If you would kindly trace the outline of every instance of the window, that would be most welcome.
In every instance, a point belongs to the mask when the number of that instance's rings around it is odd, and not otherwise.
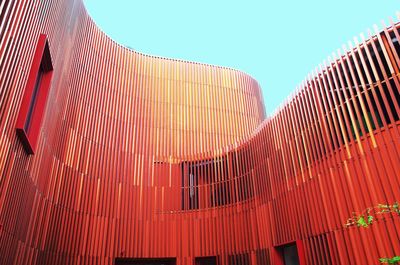
[[[233,178],[228,167],[228,160],[225,156],[211,159],[189,162],[183,162],[181,166],[182,182],[182,210],[190,210],[227,205],[236,202],[233,198],[234,194],[235,182],[241,192],[246,193],[241,197],[244,200],[251,197],[253,193],[252,179],[248,180],[249,175]],[[245,190],[249,184],[249,190]]]
[[[297,241],[276,247],[278,258],[277,260],[279,265],[304,265],[305,263],[304,249],[302,241],[298,240]]]
[[[115,260],[115,264],[118,265],[175,265],[176,263],[176,259],[174,258],[116,258]]]
[[[199,199],[198,174],[196,164],[191,162],[183,162],[181,166],[182,182],[182,210],[191,210],[199,208]]]
[[[299,259],[296,245],[290,245],[283,247],[282,250],[284,261],[285,265],[299,265]]]
[[[18,135],[25,149],[28,154],[34,154],[36,147],[42,120],[46,104],[52,76],[53,69],[49,47],[47,40],[47,36],[45,34],[41,34],[39,38],[29,74],[18,116],[16,126],[17,135]]]
[[[217,260],[216,256],[211,256],[213,257],[199,257],[195,258],[195,265],[217,265]]]

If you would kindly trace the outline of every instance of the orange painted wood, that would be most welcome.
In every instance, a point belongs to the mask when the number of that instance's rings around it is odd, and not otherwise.
[[[196,264],[196,258],[216,257],[217,264],[258,265],[283,263],[278,247],[294,243],[298,245],[302,264],[378,264],[379,258],[400,255],[400,216],[374,214],[376,221],[367,229],[344,226],[352,214],[380,204],[392,204],[400,200],[400,122],[399,23],[392,22],[382,30],[357,39],[307,76],[292,95],[267,119],[260,88],[254,79],[239,70],[141,54],[115,43],[99,29],[88,15],[81,0],[41,1],[3,1],[0,5],[0,264],[111,264],[131,258],[176,259],[176,264]],[[38,130],[37,147],[34,155],[26,154],[15,130],[39,35],[46,33],[54,70],[42,122]]]

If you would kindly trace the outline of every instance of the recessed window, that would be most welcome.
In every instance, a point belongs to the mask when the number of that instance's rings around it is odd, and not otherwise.
[[[182,163],[182,210],[191,210],[199,208],[199,188],[198,184],[199,178],[198,173],[198,164],[194,163]]]
[[[210,257],[199,257],[195,258],[195,265],[217,265],[217,260],[216,256],[212,256]]]
[[[19,112],[16,125],[17,134],[21,140],[25,150],[29,154],[34,154],[35,152],[43,115],[45,108],[52,77],[53,69],[49,47],[47,40],[47,36],[45,34],[41,34],[38,41],[32,63]]]
[[[297,248],[295,244],[291,245],[289,245],[282,248],[282,251],[285,265],[298,265],[300,264],[298,255]]]
[[[277,253],[279,257],[278,260],[278,264],[281,265],[301,265],[305,264],[303,245],[301,241],[299,240],[298,240],[294,242],[276,247]]]
[[[116,258],[115,263],[117,265],[175,265],[176,263],[176,259],[174,258],[142,258],[138,259],[132,258],[133,259],[127,258]]]

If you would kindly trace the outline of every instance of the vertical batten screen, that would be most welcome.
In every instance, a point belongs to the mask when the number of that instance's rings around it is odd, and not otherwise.
[[[259,86],[249,75],[233,69],[141,54],[115,43],[98,28],[87,13],[81,0],[44,0],[40,1],[2,1],[0,5],[0,264],[107,264],[158,263],[184,265],[215,262],[219,265],[277,265],[282,258],[279,247],[296,242],[300,265],[379,264],[379,257],[391,257],[400,253],[400,216],[375,214],[375,222],[367,229],[344,226],[351,214],[380,204],[393,205],[400,200],[399,43],[399,23],[393,23],[381,32],[375,32],[336,55],[309,76],[273,116],[266,119]],[[34,156],[25,155],[15,131],[15,124],[29,136],[34,128],[36,108],[47,69],[43,55],[35,55],[36,69],[28,82],[27,77],[37,45],[37,32],[47,33],[54,66],[51,91],[41,127],[44,133],[35,138],[40,143]],[[28,96],[25,88],[27,83],[32,87]],[[18,118],[22,105],[26,114]],[[43,78],[36,78],[41,68]],[[35,83],[39,89],[34,97]]]

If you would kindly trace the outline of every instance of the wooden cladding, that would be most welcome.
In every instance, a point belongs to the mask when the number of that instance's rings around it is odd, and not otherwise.
[[[310,74],[293,95],[272,116],[265,119],[263,102],[257,82],[242,72],[226,68],[144,55],[118,45],[101,32],[87,14],[80,0],[47,0],[43,1],[2,1],[0,7],[0,264],[121,264],[166,262],[179,265],[191,265],[210,261],[222,265],[249,265],[282,264],[282,247],[296,243],[300,264],[377,264],[381,257],[400,255],[400,217],[394,214],[384,215],[373,211],[374,222],[368,229],[345,226],[346,220],[356,214],[380,204],[395,205],[400,199],[399,67],[399,24],[392,24],[356,41]],[[15,133],[20,107],[25,105],[26,84],[33,84],[28,80],[40,32],[45,33],[51,46],[48,52],[54,66],[52,81],[42,122],[37,128],[36,154],[28,156]]]

